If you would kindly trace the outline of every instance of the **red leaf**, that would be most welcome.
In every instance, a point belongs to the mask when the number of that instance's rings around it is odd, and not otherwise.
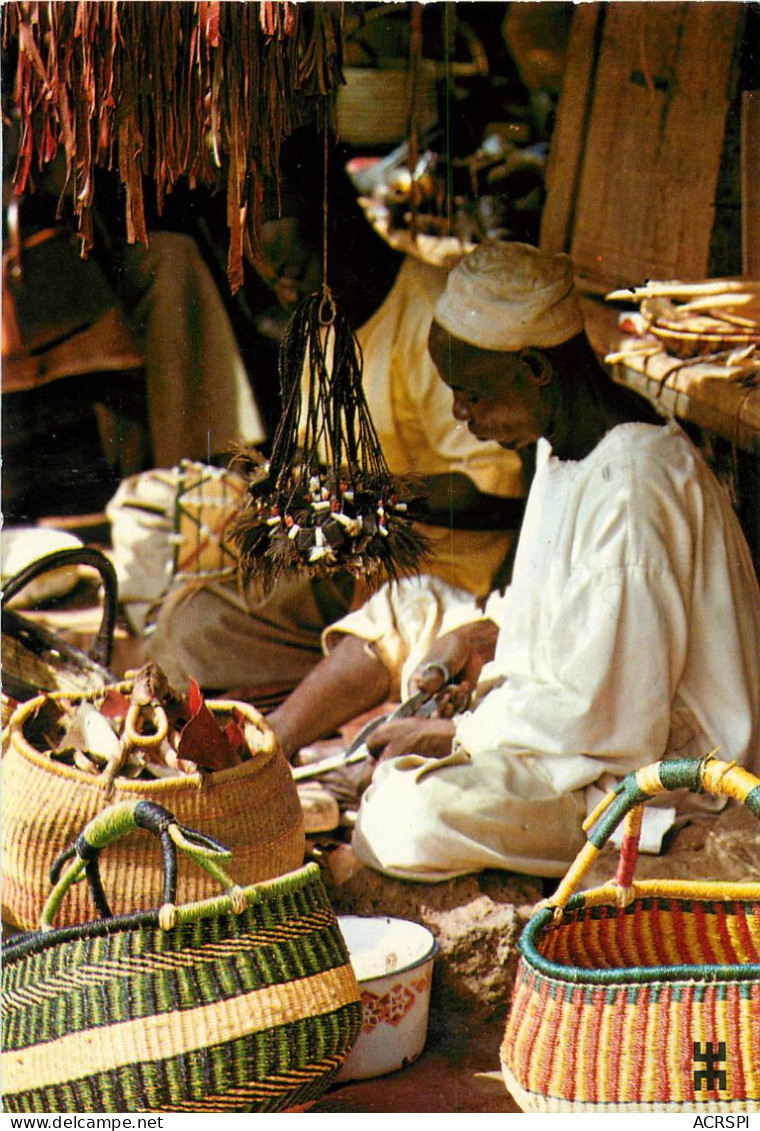
[[[196,680],[190,680],[189,703],[192,716],[182,730],[177,748],[177,754],[179,758],[191,761],[203,768],[210,770],[219,770],[239,764],[242,760],[238,750],[232,748],[210,709],[206,705]]]
[[[130,700],[120,692],[110,687],[106,692],[105,696],[99,710],[104,717],[121,719],[126,717],[130,707]]]
[[[244,732],[242,727],[238,721],[234,718],[227,723],[224,729],[224,734],[231,750],[236,752],[239,756],[239,760],[243,760],[247,753],[247,746]]]
[[[191,717],[195,716],[204,705],[204,699],[198,683],[195,679],[191,678],[190,682],[189,695],[188,700],[191,713]]]

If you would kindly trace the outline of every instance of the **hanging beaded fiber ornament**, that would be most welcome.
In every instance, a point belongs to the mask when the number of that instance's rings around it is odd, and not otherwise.
[[[322,574],[340,570],[378,581],[415,572],[428,546],[412,524],[411,480],[394,480],[385,461],[363,392],[361,350],[344,315],[338,310],[329,288],[325,286],[300,302],[281,342],[278,367],[283,408],[268,464],[262,465],[254,453],[241,452],[237,457],[250,467],[249,496],[230,533],[240,553],[239,565],[246,577],[258,579],[267,589],[279,579],[302,573]]]

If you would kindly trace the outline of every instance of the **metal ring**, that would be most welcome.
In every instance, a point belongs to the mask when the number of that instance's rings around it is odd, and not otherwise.
[[[336,310],[334,300],[332,294],[329,289],[325,286],[322,293],[318,309],[318,316],[319,324],[325,327],[330,326],[334,323],[336,316]]]
[[[141,749],[159,747],[168,734],[169,727],[167,715],[163,708],[154,703],[144,705],[132,704],[129,709],[125,720],[123,738],[125,744]],[[143,734],[138,729],[138,722],[142,708],[147,706],[152,712],[156,729],[154,734]]]
[[[448,666],[442,662],[435,661],[425,664],[420,671],[418,679],[426,679],[437,671],[440,674],[443,684],[448,684],[451,679],[451,673]]]

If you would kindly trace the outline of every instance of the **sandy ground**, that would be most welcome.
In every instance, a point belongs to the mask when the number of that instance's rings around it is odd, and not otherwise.
[[[431,1012],[427,1044],[420,1058],[412,1065],[383,1077],[336,1086],[310,1109],[314,1113],[520,1113],[505,1087],[499,1064],[499,1049],[504,1030],[505,1017],[496,1017],[473,1029],[464,1015],[446,1016]]]

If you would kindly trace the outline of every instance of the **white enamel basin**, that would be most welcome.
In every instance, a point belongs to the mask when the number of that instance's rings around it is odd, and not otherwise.
[[[434,959],[438,946],[431,932],[421,925],[411,921],[387,917],[365,917],[348,915],[337,916],[362,993],[362,1032],[337,1077],[338,1082],[370,1078],[392,1072],[413,1062],[423,1051],[427,1035],[429,1003]]]

